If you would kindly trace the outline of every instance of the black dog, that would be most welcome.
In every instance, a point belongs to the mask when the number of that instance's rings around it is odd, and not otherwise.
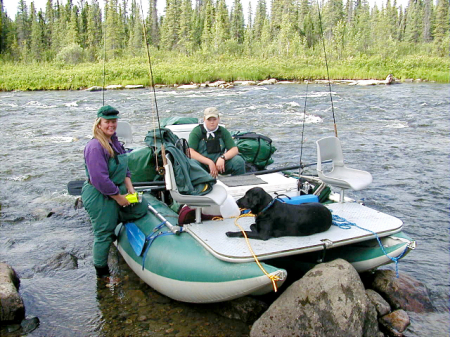
[[[247,191],[244,197],[240,198],[237,203],[240,208],[249,208],[252,213],[256,215],[255,223],[250,226],[251,231],[246,231],[248,238],[267,240],[272,237],[291,236],[305,236],[325,231],[329,229],[332,223],[332,216],[330,210],[320,203],[306,203],[298,205],[289,204],[273,199],[263,188],[256,187]],[[243,232],[226,232],[227,237],[243,237]]]

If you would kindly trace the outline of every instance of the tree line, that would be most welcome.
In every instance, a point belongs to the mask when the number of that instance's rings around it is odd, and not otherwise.
[[[13,18],[4,11],[3,0],[0,0],[0,60],[26,63],[59,61],[67,63],[94,62],[105,58],[109,60],[124,57],[144,56],[146,45],[161,51],[191,55],[199,53],[216,56],[230,55],[248,57],[307,57],[322,54],[322,41],[326,43],[328,56],[338,59],[364,55],[383,55],[390,57],[419,54],[443,57],[448,56],[449,44],[449,0],[410,0],[405,9],[397,5],[395,0],[389,0],[380,8],[370,6],[367,0],[327,0],[319,3],[315,0],[272,0],[270,10],[266,0],[258,0],[255,8],[249,7],[248,13],[244,13],[241,0],[234,0],[230,9],[223,0],[166,0],[165,15],[157,15],[157,0],[148,0],[148,11],[144,14],[140,0],[105,0],[103,9],[98,0],[78,0],[77,5],[71,0],[48,0],[45,9],[36,10],[32,1],[29,8],[24,0],[19,0],[17,12]]]

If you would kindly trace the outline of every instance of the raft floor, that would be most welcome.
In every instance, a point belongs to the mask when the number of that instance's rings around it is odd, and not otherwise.
[[[375,238],[373,233],[353,226],[349,229],[345,229],[332,225],[328,231],[303,237],[288,237],[272,238],[266,241],[253,239],[249,239],[251,248],[261,261],[274,258],[287,256],[322,250],[325,243],[330,248],[342,246]],[[254,259],[244,238],[229,238],[224,234],[228,231],[240,231],[235,224],[235,218],[230,219],[203,221],[204,223],[184,225],[185,230],[189,233],[211,253],[219,259],[230,262],[248,262]],[[327,206],[335,214],[361,227],[377,233],[380,238],[400,231],[403,224],[401,220],[356,203],[335,203]],[[238,218],[238,224],[245,230],[250,230],[250,225],[255,222],[253,217]]]
[[[372,232],[376,232],[380,238],[399,232],[402,228],[403,222],[399,219],[354,202],[328,204],[327,206],[333,213],[350,222],[354,223],[361,228],[353,226],[347,230],[334,225],[326,232],[302,237],[290,237],[272,238],[266,241],[253,239],[248,239],[251,248],[260,261],[281,257],[322,250],[326,244],[327,249],[346,245],[376,238]],[[228,231],[237,231],[241,230],[235,225],[235,218],[228,219],[204,221],[200,224],[192,224],[184,225],[185,231],[189,233],[212,254],[217,258],[229,262],[237,262],[235,263],[254,261],[249,246],[244,238],[229,238],[224,234]],[[280,174],[275,173],[258,176],[263,182],[259,185],[252,177],[250,185],[246,185],[229,187],[225,185],[229,193],[235,198],[244,195],[247,190],[255,186],[260,186],[271,194],[276,191],[280,193],[296,191],[296,185],[297,179],[284,177]],[[245,230],[250,230],[250,226],[254,221],[254,217],[244,217],[238,219],[238,224]]]

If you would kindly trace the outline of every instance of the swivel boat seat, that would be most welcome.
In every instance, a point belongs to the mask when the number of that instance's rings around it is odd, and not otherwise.
[[[166,154],[167,162],[165,166],[165,180],[166,188],[170,193],[174,200],[181,204],[185,204],[191,208],[195,208],[195,219],[196,223],[201,223],[201,219],[202,207],[214,206],[217,205],[219,206],[223,204],[227,198],[228,194],[226,189],[222,185],[215,184],[212,186],[212,190],[208,193],[204,195],[189,195],[181,194],[178,189],[171,160],[169,154]]]
[[[128,143],[128,144],[132,143],[133,139],[132,134],[132,129],[131,125],[128,122],[124,121],[118,121],[117,124],[116,134],[120,141],[121,141],[125,144],[124,145]]]
[[[345,167],[344,160],[340,140],[336,137],[327,137],[316,141],[317,147],[317,171],[319,178],[325,183],[340,188],[340,195],[339,202],[344,203],[344,193],[345,189],[360,190],[368,186],[372,181],[372,176],[369,172]],[[323,171],[322,163],[330,160],[332,161],[332,170],[328,172]]]

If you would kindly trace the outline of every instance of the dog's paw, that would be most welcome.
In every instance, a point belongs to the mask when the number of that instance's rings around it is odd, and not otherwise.
[[[238,236],[240,232],[227,232],[225,233],[227,237],[236,237]]]

